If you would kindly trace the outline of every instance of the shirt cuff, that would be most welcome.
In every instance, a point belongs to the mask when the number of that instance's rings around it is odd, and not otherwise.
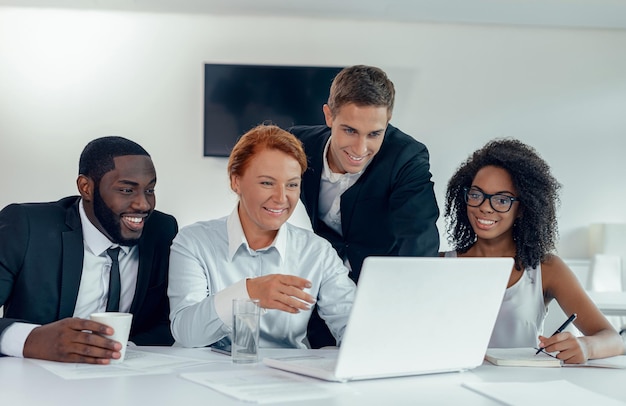
[[[214,296],[214,302],[217,315],[228,328],[232,329],[233,320],[232,303],[233,299],[249,298],[246,282],[247,278],[242,280],[218,292]]]
[[[23,353],[25,342],[31,331],[40,325],[17,322],[15,322],[5,329],[0,338],[0,353],[9,356],[18,357],[23,358]]]

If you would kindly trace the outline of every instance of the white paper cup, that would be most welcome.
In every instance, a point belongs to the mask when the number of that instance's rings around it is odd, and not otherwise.
[[[91,320],[104,324],[113,328],[115,333],[112,335],[101,335],[103,336],[119,342],[122,344],[122,349],[120,350],[121,356],[119,359],[111,359],[111,363],[119,363],[124,360],[133,316],[131,313],[111,312],[106,312],[102,313],[94,313],[89,316]]]
[[[233,299],[233,328],[231,342],[231,358],[234,363],[253,363],[258,362],[258,347],[260,324],[260,313],[259,300],[253,299]]]

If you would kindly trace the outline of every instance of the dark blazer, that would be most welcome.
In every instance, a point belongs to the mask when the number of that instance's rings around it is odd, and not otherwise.
[[[311,220],[314,232],[330,241],[342,258],[348,258],[352,269],[351,278],[357,283],[364,258],[368,256],[437,256],[439,245],[439,235],[436,224],[439,213],[431,178],[428,150],[423,144],[389,124],[381,147],[357,182],[342,194],[340,206],[343,237],[320,221],[318,209],[321,176],[323,169],[323,151],[332,131],[326,126],[296,126],[289,130],[303,142],[309,166],[302,179],[301,199]]]
[[[0,211],[0,305],[4,305],[4,316],[0,320],[0,334],[14,322],[21,321],[39,324],[47,324],[73,315],[77,298],[82,269],[84,247],[81,223],[78,207],[79,197],[74,196],[48,203],[11,204]],[[169,304],[167,296],[167,288],[170,245],[178,229],[177,223],[174,217],[155,210],[146,222],[139,244],[139,265],[136,291],[130,311],[134,315],[129,340],[138,345],[171,345],[174,341],[169,328]]]

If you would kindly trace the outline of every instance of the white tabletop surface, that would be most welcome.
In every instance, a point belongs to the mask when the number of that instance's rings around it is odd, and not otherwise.
[[[233,365],[226,356],[215,353],[206,348],[192,349],[165,347],[141,347],[141,349],[174,355],[217,361],[213,363],[190,367],[164,374],[70,380],[60,377],[29,360],[0,356],[0,404],[25,406],[36,405],[88,405],[92,406],[153,405],[229,405],[246,404],[199,384],[181,378],[180,373],[191,372],[246,370],[254,368],[265,372],[267,367],[260,363],[253,366]],[[347,391],[327,399],[298,402],[298,405],[413,405],[417,404],[436,405],[494,405],[498,403],[461,386],[462,382],[537,382],[549,380],[564,380],[613,398],[626,402],[626,370],[597,368],[542,368],[500,367],[484,364],[471,371],[422,376],[382,379],[345,383],[326,383],[330,385],[346,385]],[[263,350],[261,355],[296,354],[299,350]]]
[[[620,292],[604,292],[588,291],[589,295],[599,309],[607,316],[626,316],[626,292],[618,291]]]

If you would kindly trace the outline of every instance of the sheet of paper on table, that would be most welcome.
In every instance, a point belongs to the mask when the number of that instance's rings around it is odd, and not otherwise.
[[[181,377],[205,386],[231,397],[242,401],[259,403],[292,402],[313,399],[329,398],[347,392],[355,392],[345,385],[320,381],[319,380],[268,368],[254,368],[256,369],[192,373],[182,373]]]
[[[211,361],[206,361],[137,350],[128,347],[124,362],[119,364],[105,365],[99,365],[76,363],[68,363],[38,360],[29,360],[51,372],[65,379],[84,379],[138,375],[169,373],[176,369],[200,365]]]
[[[531,405],[536,404],[547,405],[551,404],[556,405],[594,405],[611,406],[624,405],[622,402],[579,386],[565,380],[552,380],[554,381],[530,382],[471,382],[463,383],[464,387],[507,405]]]

